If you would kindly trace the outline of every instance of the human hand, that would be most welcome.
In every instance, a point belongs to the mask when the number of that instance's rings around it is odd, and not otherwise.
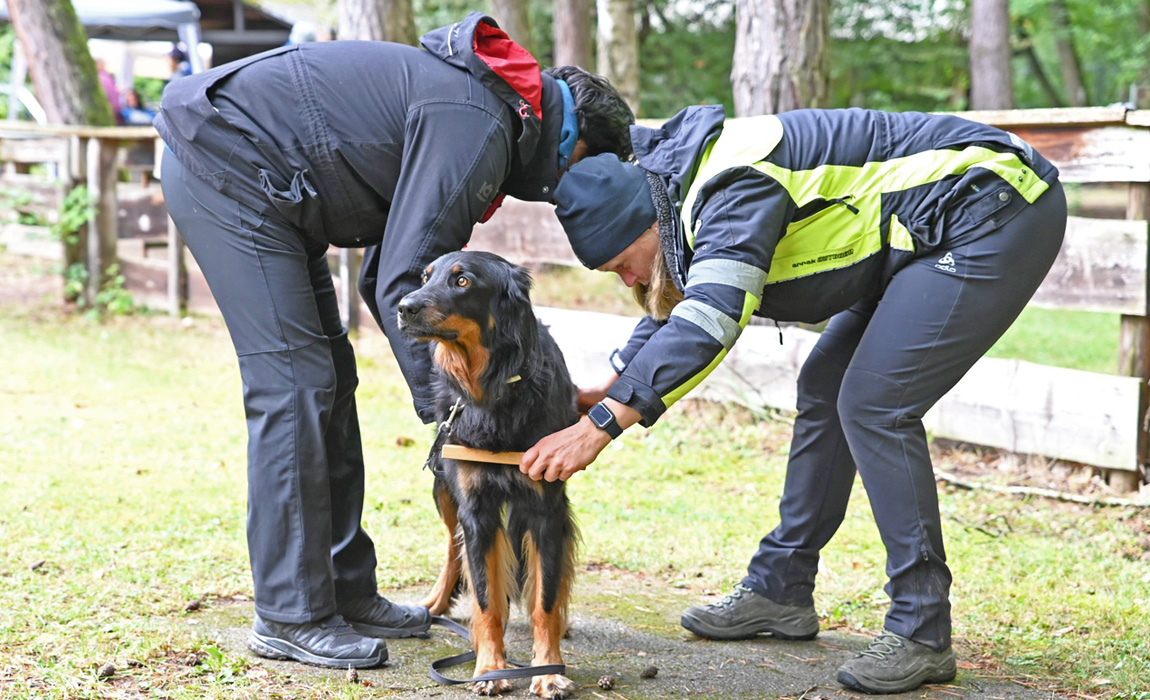
[[[525,452],[520,462],[520,471],[535,481],[542,479],[551,482],[558,480],[565,481],[591,464],[611,440],[609,435],[595,426],[586,416],[572,426],[543,438],[534,446]]]
[[[601,384],[595,387],[581,388],[576,388],[577,402],[577,407],[580,413],[585,413],[593,406],[606,398],[607,393],[611,387],[619,377],[619,374],[613,374]]]

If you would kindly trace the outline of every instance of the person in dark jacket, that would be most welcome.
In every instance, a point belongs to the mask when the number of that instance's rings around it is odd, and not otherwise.
[[[798,407],[778,526],[763,538],[742,582],[721,602],[687,609],[681,624],[704,638],[740,639],[768,631],[784,639],[810,639],[820,630],[812,596],[820,551],[841,524],[857,468],[887,552],[889,609],[882,634],[838,671],[840,683],[866,692],[900,692],[955,676],[948,594],[952,576],[946,564],[935,482],[921,417],[1000,337],[1031,298],[1058,254],[1065,229],[1066,201],[1054,167],[1015,135],[951,116],[848,110],[812,110],[726,121],[720,107],[691,107],[657,129],[631,127],[638,167],[602,157],[585,159],[567,173],[556,192],[557,212],[579,259],[589,268],[618,273],[638,294],[649,312],[627,345],[611,357],[615,374],[603,386],[580,393],[589,415],[571,428],[543,439],[521,460],[521,470],[536,479],[566,479],[590,464],[609,441],[637,421],[648,427],[720,363],[753,314],[784,321],[830,321],[798,376]]]
[[[397,331],[396,308],[401,297],[418,287],[421,271],[436,257],[466,245],[473,225],[490,214],[506,194],[529,200],[550,201],[561,171],[586,154],[629,155],[630,110],[605,80],[570,66],[541,73],[536,61],[486,17],[475,12],[462,21],[423,36],[423,49],[381,42],[324,42],[284,47],[173,82],[166,89],[155,125],[168,148],[160,165],[166,205],[220,305],[239,358],[248,426],[248,538],[257,613],[248,644],[257,654],[337,667],[377,665],[388,657],[383,638],[426,634],[430,619],[425,607],[394,605],[377,595],[374,545],[360,525],[364,493],[364,467],[354,393],[358,381],[352,347],[340,320],[327,255],[329,246],[368,247],[360,281],[364,298],[387,335],[412,392],[416,410],[425,423],[434,420],[427,349]]]

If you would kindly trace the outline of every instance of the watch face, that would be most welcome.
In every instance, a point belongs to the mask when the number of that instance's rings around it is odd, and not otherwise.
[[[598,428],[603,428],[609,424],[614,417],[610,410],[600,404],[596,404],[588,410],[588,415]]]

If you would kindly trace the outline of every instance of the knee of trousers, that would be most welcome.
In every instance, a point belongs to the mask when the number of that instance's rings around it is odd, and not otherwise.
[[[845,369],[834,363],[816,348],[811,353],[801,368],[797,380],[798,408],[800,412],[830,408],[837,404]]]
[[[330,402],[334,396],[338,385],[336,367],[329,344],[325,341],[319,341],[299,348],[242,355],[239,359],[244,388],[245,400],[250,401],[293,393],[301,389],[310,390]]]
[[[911,417],[907,409],[898,407],[904,392],[903,387],[888,379],[872,373],[853,370],[848,370],[843,377],[836,404],[838,413],[844,432],[849,438],[851,434],[895,429]]]

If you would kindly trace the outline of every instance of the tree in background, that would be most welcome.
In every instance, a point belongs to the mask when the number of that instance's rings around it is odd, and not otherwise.
[[[969,88],[968,48],[965,33],[968,22],[968,10],[964,0],[855,0],[836,2],[831,18],[832,42],[831,92],[828,104],[834,107],[863,107],[887,110],[961,110],[966,108]]]
[[[1058,62],[1062,75],[1067,105],[1078,107],[1089,103],[1087,91],[1083,81],[1081,65],[1075,45],[1068,6],[1065,0],[1050,0],[1049,9],[1054,41],[1057,50]]]
[[[338,0],[338,28],[337,35],[339,39],[366,40],[384,40],[413,45],[417,43],[416,31],[411,0]]]
[[[111,106],[101,87],[95,64],[87,47],[87,35],[69,0],[8,0],[11,21],[28,62],[30,75],[38,98],[50,122],[64,124],[115,125]]]
[[[338,20],[337,37],[342,40],[384,40],[387,36],[386,13],[383,0],[338,0]]]
[[[511,39],[523,47],[534,55],[527,0],[491,0],[491,15],[498,23],[501,29],[505,31]]]
[[[736,17],[736,35],[731,78],[736,116],[748,116],[781,112],[804,107],[822,107],[827,105],[830,58],[829,0],[737,0]]]
[[[640,98],[640,64],[639,37],[633,0],[597,0],[597,72],[608,79],[635,113],[639,114]]]
[[[1013,73],[1011,63],[1012,55],[1010,43],[1010,17],[1008,0],[970,0],[970,108],[975,110],[1010,109],[1014,107]]]
[[[111,105],[100,83],[96,67],[88,48],[87,35],[76,14],[70,0],[8,0],[10,20],[27,60],[33,85],[49,122],[60,124],[110,126],[115,124]],[[68,235],[64,237],[64,274],[86,269],[87,245],[87,231],[82,231],[80,236]],[[115,155],[114,149],[103,149],[101,155],[101,189],[114,187],[114,172],[111,166]],[[101,256],[106,260],[115,258],[115,240],[100,240]],[[65,285],[65,296],[70,302],[79,299],[82,291],[75,285]],[[103,280],[96,280],[98,289],[103,287]]]
[[[554,48],[553,65],[575,65],[594,72],[593,56],[591,50],[591,3],[587,0],[554,0],[552,24],[554,35]]]

